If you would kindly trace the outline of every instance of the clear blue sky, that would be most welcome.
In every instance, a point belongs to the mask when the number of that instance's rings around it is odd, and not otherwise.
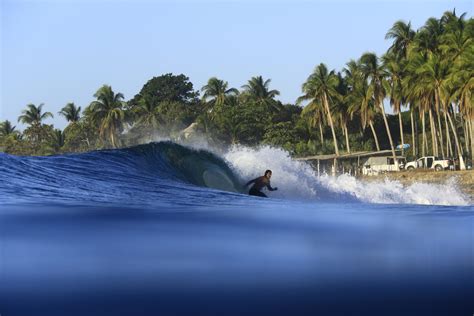
[[[45,103],[44,109],[55,113],[55,118],[46,121],[62,129],[67,123],[56,113],[69,101],[85,108],[93,99],[92,95],[103,84],[111,84],[115,92],[122,92],[127,100],[135,95],[150,78],[169,72],[188,75],[196,89],[200,89],[212,75],[225,80],[232,86],[239,88],[251,77],[257,75],[272,79],[271,88],[280,90],[282,102],[294,102],[301,92],[301,85],[317,64],[324,62],[331,68],[341,69],[349,59],[358,57],[367,50],[382,54],[390,44],[383,37],[396,20],[411,21],[414,28],[418,28],[430,17],[440,17],[444,11],[456,8],[458,13],[467,12],[471,18],[474,1],[422,1],[418,0],[394,1],[282,1],[259,0],[209,1],[179,1],[41,0],[1,0],[1,38],[0,121],[8,119],[14,123],[27,103]]]

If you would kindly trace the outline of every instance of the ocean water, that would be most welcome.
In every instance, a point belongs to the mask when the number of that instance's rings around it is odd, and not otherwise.
[[[455,179],[439,185],[417,183],[407,187],[392,181],[364,183],[349,175],[317,177],[309,165],[292,159],[285,151],[269,147],[255,149],[235,147],[224,153],[188,147],[169,142],[157,142],[125,149],[44,157],[20,157],[0,153],[0,315],[378,315],[472,315],[474,311],[474,217],[472,197],[463,195],[456,185]],[[273,169],[272,185],[280,188],[267,199],[247,196],[241,184],[263,173],[264,169]]]

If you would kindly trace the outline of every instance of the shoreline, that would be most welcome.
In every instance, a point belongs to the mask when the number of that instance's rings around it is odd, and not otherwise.
[[[451,179],[454,178],[460,190],[472,200],[474,195],[474,170],[452,171],[439,171],[439,172],[432,170],[415,170],[413,171],[406,171],[386,173],[382,174],[369,176],[365,175],[358,177],[364,181],[378,181],[386,179],[398,181],[405,186],[421,182],[435,184],[444,184]]]

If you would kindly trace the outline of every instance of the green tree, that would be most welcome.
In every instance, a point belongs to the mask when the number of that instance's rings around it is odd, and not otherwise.
[[[307,81],[303,84],[302,89],[303,95],[299,97],[298,102],[308,100],[313,101],[309,104],[319,105],[318,104],[325,106],[324,107],[331,130],[336,157],[339,156],[339,151],[333,121],[333,116],[330,109],[329,100],[337,95],[336,89],[338,84],[338,79],[334,72],[334,71],[329,72],[325,64],[322,63],[317,66],[312,74],[308,77]]]
[[[18,121],[29,126],[25,131],[25,135],[32,141],[37,144],[41,143],[44,139],[47,133],[43,130],[42,121],[49,117],[53,119],[53,114],[50,112],[43,112],[42,110],[44,105],[43,103],[36,107],[34,104],[28,104],[26,109],[22,111],[22,115],[18,117]]]
[[[147,82],[133,99],[128,102],[128,106],[132,108],[137,105],[141,99],[146,98],[148,102],[152,102],[155,106],[163,102],[176,102],[186,104],[198,103],[198,99],[199,93],[193,89],[193,85],[189,80],[189,78],[182,74],[176,76],[171,73],[166,74],[158,77],[154,77]]]
[[[0,135],[3,136],[9,136],[9,135],[17,133],[16,128],[16,126],[12,126],[11,122],[8,120],[5,121],[0,123]]]
[[[376,107],[380,109],[385,125],[390,144],[391,149],[393,158],[395,163],[395,167],[398,168],[398,164],[391,134],[387,119],[385,112],[383,101],[386,95],[386,73],[383,67],[379,62],[377,56],[373,53],[366,53],[362,55],[360,60],[361,64],[361,69],[363,73],[366,80],[369,80],[369,94],[373,97]]]
[[[383,63],[386,71],[387,71],[387,85],[386,89],[390,98],[390,103],[394,113],[398,115],[399,122],[400,138],[401,144],[405,144],[403,133],[403,123],[402,119],[401,110],[402,104],[404,100],[404,93],[403,88],[402,79],[404,75],[404,70],[405,66],[402,58],[398,59],[395,54],[387,53],[382,58]]]
[[[407,23],[400,20],[395,22],[391,29],[386,33],[385,39],[393,39],[392,45],[389,48],[387,54],[394,54],[394,57],[399,61],[407,58],[409,48],[413,42],[415,37],[416,32],[412,30],[410,21]]]
[[[368,83],[361,68],[360,61],[351,60],[347,64],[344,70],[349,89],[348,96],[348,103],[349,105],[347,110],[351,119],[353,119],[355,115],[359,115],[362,130],[366,129],[368,124],[370,128],[375,142],[377,152],[380,151],[380,147],[378,137],[374,127],[375,116],[377,111],[373,96],[370,92]]]
[[[32,126],[37,125],[41,125],[42,121],[48,117],[53,118],[53,114],[50,112],[42,112],[42,109],[44,105],[43,103],[38,106],[36,106],[33,104],[29,104],[27,105],[27,109],[22,111],[22,115],[18,117],[18,122]]]
[[[125,102],[122,101],[124,97],[122,93],[115,94],[111,86],[103,85],[94,95],[97,100],[92,102],[85,111],[85,115],[90,116],[92,120],[99,128],[99,134],[104,140],[107,139],[110,143],[112,147],[117,148],[120,146],[119,134],[123,131],[125,118],[125,112],[124,110]]]
[[[209,79],[207,84],[202,87],[201,91],[204,92],[202,98],[203,102],[210,104],[213,108],[214,106],[218,107],[223,106],[226,102],[229,96],[238,95],[239,91],[234,88],[228,88],[228,82],[215,78],[217,77],[213,77]]]
[[[64,117],[67,121],[71,123],[75,123],[79,121],[80,117],[81,107],[76,107],[74,103],[68,103],[57,113],[60,115]]]
[[[248,83],[242,86],[243,90],[243,95],[244,99],[249,99],[255,102],[257,106],[261,106],[268,110],[273,109],[277,111],[280,110],[277,103],[274,98],[281,93],[277,90],[270,90],[269,86],[272,79],[263,80],[262,76],[257,76],[251,78]]]

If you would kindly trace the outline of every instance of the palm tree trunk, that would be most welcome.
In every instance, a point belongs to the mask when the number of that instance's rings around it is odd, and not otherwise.
[[[436,113],[438,124],[440,142],[441,154],[444,160],[445,155],[444,148],[444,141],[443,137],[442,128],[440,117],[440,113],[438,109],[436,112]]]
[[[422,110],[422,157],[426,156],[425,155],[425,147],[427,151],[427,142],[426,131],[425,114],[425,110]]]
[[[471,160],[473,160],[474,162],[474,120],[472,117],[469,121],[470,136],[471,154]]]
[[[383,102],[380,102],[379,105],[381,109],[385,125],[390,144],[393,157],[396,170],[398,171],[399,169],[395,151],[391,134],[387,119],[385,113]]]
[[[460,147],[459,142],[457,135],[456,130],[453,123],[450,115],[448,111],[447,114],[447,116],[453,132],[455,140],[456,148],[459,156],[460,170],[465,170],[466,168],[464,163],[463,156],[462,147]]]
[[[330,112],[327,96],[328,95],[324,94],[324,101],[328,117],[328,121],[329,121],[332,133],[335,151],[336,156],[339,156],[339,153],[337,141],[336,137],[333,123],[332,116]]]
[[[324,142],[323,128],[322,127],[321,121],[319,121],[319,126],[320,134],[321,144],[325,143]]]
[[[400,109],[398,113],[399,119],[400,135],[401,139],[402,151],[402,155],[404,151],[403,147],[404,143],[403,129],[403,125],[401,112]]]
[[[328,121],[329,121],[333,138],[334,145],[335,149],[335,153],[336,157],[334,158],[333,171],[333,176],[337,171],[337,158],[339,155],[339,153],[337,141],[334,128],[332,117],[329,107],[329,105],[326,93],[324,93],[324,101],[328,117]]]
[[[113,148],[117,148],[115,142],[114,134],[112,130],[110,133],[110,135],[111,143]]]
[[[453,151],[452,144],[450,137],[449,129],[448,124],[446,112],[448,111],[444,111],[444,115],[446,134],[447,144],[447,148],[446,152],[448,157],[453,157],[454,155]]]
[[[415,132],[414,122],[413,111],[415,109],[410,109],[410,117],[411,123],[412,141],[412,148],[413,156],[416,157],[416,149]]]
[[[462,114],[461,116],[461,120],[463,128],[464,137],[465,143],[464,141],[465,145],[466,152],[469,152],[469,137],[468,130],[469,132],[467,120],[464,120]]]
[[[369,125],[373,134],[377,150],[378,151],[380,151],[380,148],[378,140],[373,124],[372,120],[370,120],[369,123]]]
[[[432,142],[432,153],[434,156],[438,156],[438,152],[437,149],[438,149],[437,145],[436,130],[436,126],[435,126],[433,117],[432,113],[432,109],[430,107],[429,112],[429,117],[431,134]]]
[[[345,123],[343,128],[344,128],[346,143],[347,152],[349,153],[351,152],[350,147],[348,133],[347,125]]]
[[[441,151],[443,159],[445,157],[444,150],[444,145],[442,132],[442,128],[440,118],[440,105],[441,107],[439,88],[438,88],[435,93],[435,102],[436,102],[435,106],[435,110],[437,118],[439,131],[440,143]],[[438,148],[437,146],[437,150],[438,152]]]

